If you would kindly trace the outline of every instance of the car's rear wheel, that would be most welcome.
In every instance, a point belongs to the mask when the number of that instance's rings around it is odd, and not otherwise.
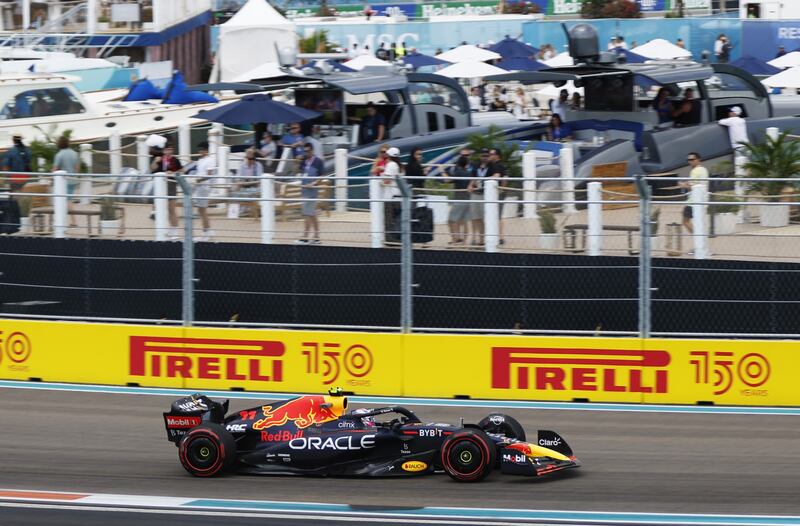
[[[180,461],[185,469],[194,476],[203,477],[210,477],[231,469],[236,464],[236,445],[233,436],[220,425],[206,422],[190,430],[180,441],[178,445]]]
[[[495,444],[485,433],[479,430],[470,428],[453,433],[444,441],[441,451],[441,464],[449,476],[455,480],[462,482],[475,482],[483,479],[493,470],[496,464],[497,453]]]
[[[526,441],[526,434],[521,424],[514,418],[506,414],[495,413],[487,416],[478,423],[479,427],[488,433],[499,434],[511,439],[516,439],[522,441]]]

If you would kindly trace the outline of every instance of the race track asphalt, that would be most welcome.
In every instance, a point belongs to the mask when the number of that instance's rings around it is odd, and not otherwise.
[[[0,488],[211,498],[325,502],[389,507],[444,506],[638,512],[800,515],[798,484],[800,480],[800,418],[791,416],[530,410],[508,410],[530,431],[539,428],[557,430],[572,446],[584,467],[547,479],[532,479],[495,474],[480,484],[459,484],[442,475],[405,479],[342,479],[236,475],[212,479],[193,478],[184,471],[177,459],[177,448],[166,440],[161,413],[169,408],[170,397],[45,391],[0,388]],[[425,421],[476,421],[488,413],[484,409],[409,406]],[[256,405],[246,400],[231,400],[232,411]]]

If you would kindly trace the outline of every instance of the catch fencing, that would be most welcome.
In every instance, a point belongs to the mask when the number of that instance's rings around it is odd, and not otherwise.
[[[349,185],[346,154],[337,153],[339,172],[323,181],[317,197],[305,197],[301,183],[290,174],[258,176],[248,193],[237,193],[244,181],[231,174],[236,161],[221,145],[214,154],[223,159],[222,169],[212,177],[210,198],[194,196],[197,176],[179,176],[184,195],[169,196],[167,174],[138,175],[127,178],[105,174],[33,174],[22,187],[19,174],[1,174],[15,186],[5,201],[0,242],[0,286],[3,316],[155,322],[165,324],[384,330],[408,332],[471,332],[603,335],[796,337],[799,304],[800,205],[788,179],[781,194],[762,197],[747,190],[754,181],[742,176],[691,182],[677,174],[637,178],[592,178],[590,183],[574,178],[538,176],[529,151],[521,157],[523,177],[513,181],[488,179],[477,192],[448,190],[409,195],[408,199],[385,194],[384,179],[374,177]],[[317,240],[312,232],[304,233],[303,203],[314,203],[320,227],[319,243],[296,243],[300,239]],[[203,229],[197,205],[207,199],[211,231]],[[12,201],[26,212],[19,224],[9,212]],[[352,191],[366,183],[371,191],[363,198],[351,197]],[[179,223],[170,225],[170,209],[174,210]],[[409,213],[403,221],[403,200]]]

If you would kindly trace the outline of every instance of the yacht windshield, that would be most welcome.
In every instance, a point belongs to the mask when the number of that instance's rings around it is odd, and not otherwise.
[[[29,90],[18,94],[12,99],[7,102],[0,112],[0,119],[14,119],[55,116],[79,113],[84,113],[85,109],[79,100],[66,87]]]

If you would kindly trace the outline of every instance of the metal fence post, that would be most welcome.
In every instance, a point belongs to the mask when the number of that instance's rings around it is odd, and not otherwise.
[[[384,229],[384,203],[382,200],[382,182],[380,178],[376,177],[372,177],[369,181],[370,215],[371,248],[381,248],[383,245]]]
[[[195,309],[194,302],[194,255],[192,209],[192,185],[183,175],[175,174],[177,181],[183,192],[184,222],[184,232],[182,262],[182,317],[184,326],[192,326],[194,319],[194,313]]]
[[[401,330],[404,333],[410,333],[413,325],[413,253],[411,212],[412,208],[412,189],[402,177],[398,176],[396,181],[402,196],[401,213],[401,240],[402,244],[401,257]]]
[[[705,203],[708,201],[708,188],[706,184],[695,184],[691,190],[692,214],[694,250],[694,255],[695,259],[706,259],[708,256],[708,229],[707,206]]]
[[[484,202],[485,252],[497,252],[499,239],[499,200],[498,181],[495,179],[487,179],[484,184]]]
[[[88,144],[80,144],[80,157],[81,161],[86,167],[86,173],[90,174],[94,173],[93,168],[92,145]],[[80,178],[80,194],[83,194],[79,201],[81,205],[86,205],[90,203],[92,191],[92,179],[87,176]]]
[[[272,174],[264,174],[261,176],[260,187],[261,200],[259,204],[260,208],[261,222],[261,244],[272,244],[274,239],[275,221],[275,176]]]
[[[347,149],[341,148],[335,149],[335,179],[334,183],[336,204],[335,205],[336,212],[346,212],[347,206],[347,186],[348,166]]]
[[[538,214],[537,207],[536,154],[532,151],[527,151],[523,153],[523,199],[524,203],[523,208],[523,217],[526,219],[538,219]]]
[[[168,234],[168,217],[167,176],[165,172],[154,173],[154,199],[155,221],[155,239],[158,241],[166,241]]]
[[[66,233],[68,204],[66,175],[64,171],[56,171],[53,176],[53,234],[55,238],[62,238],[66,237]]]
[[[639,209],[640,213],[640,232],[641,236],[639,259],[639,287],[638,318],[639,338],[646,338],[650,337],[652,314],[652,290],[651,229],[651,189],[645,177],[637,174],[636,179],[637,190],[640,197]]]
[[[602,209],[602,183],[598,182],[591,182],[587,184],[588,212],[588,254],[591,256],[597,256],[601,255],[602,245],[603,220]]]

